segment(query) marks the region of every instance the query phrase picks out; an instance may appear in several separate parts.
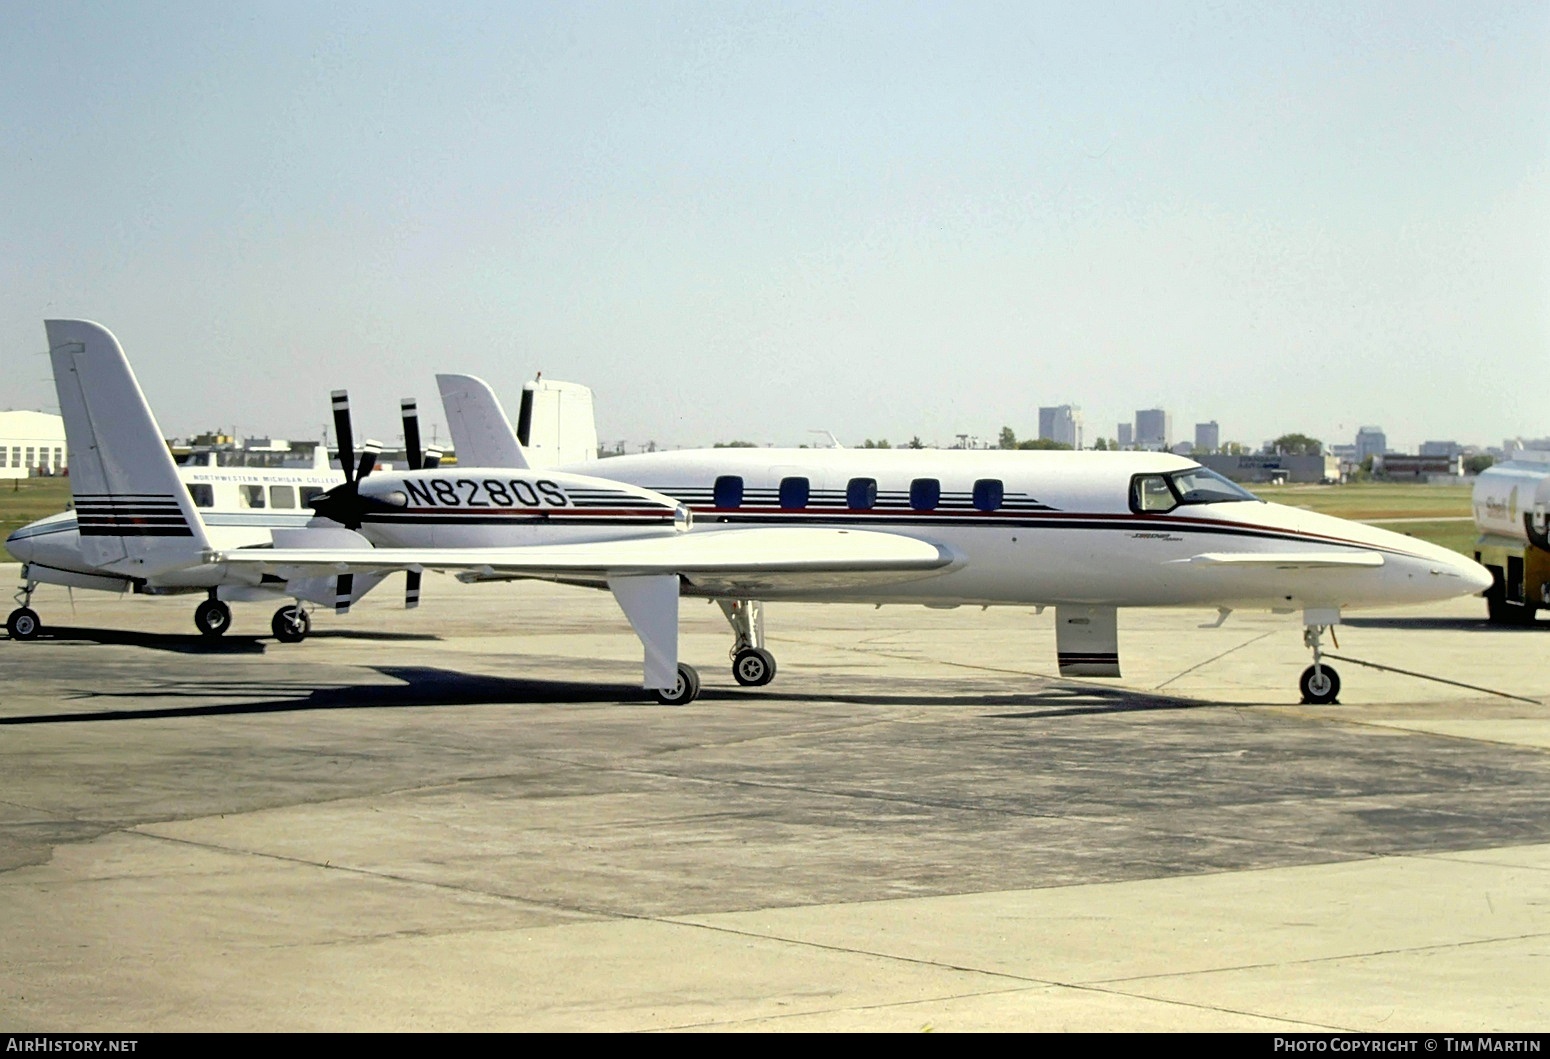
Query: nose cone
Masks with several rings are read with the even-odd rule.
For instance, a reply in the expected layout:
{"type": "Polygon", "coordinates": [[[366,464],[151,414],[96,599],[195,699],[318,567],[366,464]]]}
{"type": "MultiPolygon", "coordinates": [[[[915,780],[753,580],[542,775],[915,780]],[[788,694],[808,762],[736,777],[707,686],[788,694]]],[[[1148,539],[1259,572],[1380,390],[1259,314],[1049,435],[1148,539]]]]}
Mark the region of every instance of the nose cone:
{"type": "Polygon", "coordinates": [[[1255,521],[1298,535],[1317,548],[1329,546],[1345,551],[1354,548],[1371,550],[1382,557],[1383,563],[1364,574],[1348,572],[1318,590],[1343,606],[1362,608],[1441,601],[1481,593],[1492,585],[1491,573],[1471,558],[1442,546],[1384,528],[1275,504],[1265,504],[1255,521]]]}
{"type": "Polygon", "coordinates": [[[1482,564],[1463,556],[1458,556],[1456,561],[1461,568],[1457,575],[1469,585],[1471,594],[1485,593],[1492,585],[1494,580],[1490,572],[1482,564]]]}
{"type": "Polygon", "coordinates": [[[18,561],[23,563],[32,562],[34,555],[34,546],[27,532],[30,527],[24,527],[9,535],[5,543],[6,550],[18,561]]]}
{"type": "Polygon", "coordinates": [[[1418,581],[1430,582],[1433,588],[1425,591],[1428,597],[1437,600],[1480,594],[1492,586],[1493,578],[1489,571],[1471,558],[1445,547],[1411,537],[1373,528],[1370,532],[1383,533],[1395,551],[1407,553],[1398,563],[1406,569],[1408,576],[1418,581]]]}

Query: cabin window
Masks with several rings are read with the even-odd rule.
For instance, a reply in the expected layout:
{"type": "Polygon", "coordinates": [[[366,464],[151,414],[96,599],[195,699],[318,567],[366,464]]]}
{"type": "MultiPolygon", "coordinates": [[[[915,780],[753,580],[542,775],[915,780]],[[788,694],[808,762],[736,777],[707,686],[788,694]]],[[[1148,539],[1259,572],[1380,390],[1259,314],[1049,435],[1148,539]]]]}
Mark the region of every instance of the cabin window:
{"type": "Polygon", "coordinates": [[[854,478],[848,482],[846,495],[848,508],[855,510],[868,510],[875,507],[877,498],[877,483],[875,479],[869,478],[854,478]]]}
{"type": "Polygon", "coordinates": [[[987,512],[995,511],[1002,506],[1004,490],[1002,481],[994,479],[981,479],[974,483],[972,498],[973,506],[980,511],[987,512]]]}
{"type": "Polygon", "coordinates": [[[713,493],[714,506],[719,509],[737,508],[741,506],[743,497],[743,480],[741,476],[726,475],[718,477],[715,481],[713,493]]]}
{"type": "Polygon", "coordinates": [[[795,476],[781,479],[779,490],[779,502],[782,509],[798,509],[805,508],[809,502],[810,486],[809,479],[805,477],[795,476]]]}
{"type": "Polygon", "coordinates": [[[921,478],[912,480],[910,488],[910,504],[913,509],[919,511],[933,510],[938,507],[940,499],[940,482],[933,478],[921,478]]]}
{"type": "Polygon", "coordinates": [[[269,487],[269,503],[271,508],[280,509],[296,509],[295,487],[288,485],[275,485],[269,487]]]}
{"type": "Polygon", "coordinates": [[[1158,474],[1136,475],[1132,480],[1131,493],[1131,509],[1137,513],[1159,513],[1171,510],[1178,504],[1177,498],[1168,484],[1166,476],[1158,474]]]}
{"type": "Polygon", "coordinates": [[[240,485],[239,490],[239,497],[242,507],[261,509],[265,507],[265,500],[264,487],[260,485],[240,485]]]}
{"type": "Polygon", "coordinates": [[[209,484],[190,484],[188,488],[192,501],[197,508],[212,508],[214,504],[214,493],[213,486],[209,484]]]}
{"type": "Polygon", "coordinates": [[[300,486],[301,502],[301,506],[306,507],[310,507],[315,499],[327,492],[324,488],[316,486],[300,486]]]}

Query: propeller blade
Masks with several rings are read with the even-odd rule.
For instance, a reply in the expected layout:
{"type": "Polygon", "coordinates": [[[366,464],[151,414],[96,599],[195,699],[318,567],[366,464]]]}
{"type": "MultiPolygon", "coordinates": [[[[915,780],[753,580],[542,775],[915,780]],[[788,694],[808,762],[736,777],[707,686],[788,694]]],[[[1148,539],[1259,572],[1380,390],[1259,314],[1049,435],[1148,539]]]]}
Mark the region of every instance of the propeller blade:
{"type": "Polygon", "coordinates": [[[406,573],[406,586],[405,609],[414,609],[418,607],[420,599],[421,579],[421,572],[417,570],[411,570],[406,573]]]}
{"type": "Polygon", "coordinates": [[[354,480],[357,484],[369,474],[375,467],[376,462],[381,450],[380,443],[368,439],[363,447],[360,457],[354,480]]]}
{"type": "Polygon", "coordinates": [[[438,448],[432,447],[425,450],[422,469],[434,469],[438,467],[443,456],[443,452],[438,448]]]}
{"type": "Polygon", "coordinates": [[[334,607],[336,614],[347,614],[351,607],[353,592],[353,574],[345,573],[337,576],[336,583],[335,602],[334,607]]]}
{"type": "Polygon", "coordinates": [[[333,413],[340,464],[348,482],[355,480],[350,477],[355,468],[355,458],[353,436],[348,394],[346,390],[337,390],[332,392],[333,413]]]}
{"type": "Polygon", "coordinates": [[[414,471],[422,469],[423,461],[417,411],[417,402],[412,398],[402,398],[401,403],[401,412],[404,430],[404,440],[408,470],[414,471]]]}

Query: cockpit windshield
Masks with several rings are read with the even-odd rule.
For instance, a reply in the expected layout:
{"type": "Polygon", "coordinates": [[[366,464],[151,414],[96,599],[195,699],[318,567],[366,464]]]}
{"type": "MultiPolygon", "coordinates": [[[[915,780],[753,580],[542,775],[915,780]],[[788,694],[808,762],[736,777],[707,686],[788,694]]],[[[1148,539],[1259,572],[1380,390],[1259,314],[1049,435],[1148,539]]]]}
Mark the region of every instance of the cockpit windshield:
{"type": "Polygon", "coordinates": [[[1169,478],[1180,504],[1204,504],[1235,501],[1259,501],[1258,497],[1214,471],[1201,467],[1171,474],[1169,478]]]}

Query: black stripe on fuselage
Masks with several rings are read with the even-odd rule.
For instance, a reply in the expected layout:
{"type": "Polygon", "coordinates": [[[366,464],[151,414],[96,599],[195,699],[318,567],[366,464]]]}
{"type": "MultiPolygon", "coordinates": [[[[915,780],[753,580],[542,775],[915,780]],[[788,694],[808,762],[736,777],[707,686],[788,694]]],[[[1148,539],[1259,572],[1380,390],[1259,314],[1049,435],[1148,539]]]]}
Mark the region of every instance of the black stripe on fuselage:
{"type": "Polygon", "coordinates": [[[417,514],[394,513],[388,514],[367,514],[362,516],[363,523],[394,525],[481,525],[500,526],[523,525],[584,525],[663,526],[671,523],[673,517],[667,513],[651,516],[603,516],[570,514],[576,509],[558,509],[551,512],[500,514],[485,510],[463,513],[451,511],[439,513],[417,514]]]}
{"type": "Polygon", "coordinates": [[[82,537],[190,537],[194,535],[178,500],[169,494],[114,493],[110,494],[78,494],[74,497],[77,530],[82,537]]]}
{"type": "Polygon", "coordinates": [[[125,525],[102,526],[81,525],[79,531],[81,537],[180,536],[193,537],[193,532],[187,525],[171,526],[125,525]]]}

